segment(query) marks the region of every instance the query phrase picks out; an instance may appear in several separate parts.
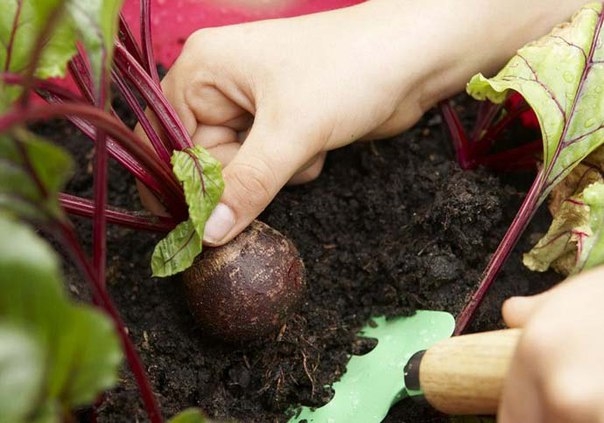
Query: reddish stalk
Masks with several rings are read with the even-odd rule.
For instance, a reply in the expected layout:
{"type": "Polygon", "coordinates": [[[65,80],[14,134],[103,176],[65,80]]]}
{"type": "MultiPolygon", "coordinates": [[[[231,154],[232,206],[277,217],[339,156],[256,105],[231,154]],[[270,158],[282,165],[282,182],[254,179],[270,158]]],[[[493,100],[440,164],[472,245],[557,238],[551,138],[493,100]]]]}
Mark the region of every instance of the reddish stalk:
{"type": "MultiPolygon", "coordinates": [[[[93,259],[93,269],[95,270],[97,279],[104,288],[106,284],[107,228],[107,221],[106,212],[108,197],[108,165],[107,134],[102,128],[96,128],[93,173],[93,179],[94,213],[92,225],[93,259]]],[[[107,74],[107,70],[103,68],[100,76],[101,80],[98,89],[98,94],[97,106],[105,112],[107,111],[109,82],[107,74]]],[[[104,59],[101,63],[106,63],[104,59]]]]}
{"type": "Polygon", "coordinates": [[[94,103],[94,98],[92,85],[91,71],[87,63],[81,53],[78,53],[69,63],[69,68],[70,74],[78,87],[80,92],[89,103],[94,103]]]}
{"type": "Polygon", "coordinates": [[[492,255],[482,276],[479,284],[462,310],[457,317],[454,335],[458,335],[464,332],[467,328],[492,283],[496,277],[538,208],[545,181],[542,169],[537,175],[522,204],[519,210],[495,252],[492,255]]]}
{"type": "Polygon", "coordinates": [[[152,42],[151,19],[151,9],[149,0],[141,0],[140,5],[141,10],[140,14],[142,54],[146,70],[154,81],[158,86],[160,81],[156,65],[153,49],[152,42]]]}
{"type": "Polygon", "coordinates": [[[160,197],[160,201],[167,205],[174,219],[184,220],[187,216],[186,202],[180,186],[169,169],[161,165],[149,147],[120,121],[99,109],[86,104],[60,103],[62,104],[47,104],[29,108],[26,113],[22,111],[12,111],[0,117],[0,132],[6,131],[13,126],[32,122],[60,117],[71,116],[89,121],[96,127],[102,129],[121,143],[133,157],[137,159],[148,171],[158,176],[157,180],[166,184],[166,188],[161,192],[165,197],[160,197]]]}
{"type": "Polygon", "coordinates": [[[467,170],[475,167],[474,159],[471,153],[472,148],[466,132],[461,122],[457,113],[453,109],[449,101],[445,101],[438,104],[444,120],[449,131],[457,160],[457,162],[462,170],[467,170]]]}
{"type": "Polygon", "coordinates": [[[145,133],[151,145],[158,156],[160,161],[164,163],[170,163],[170,146],[162,140],[159,134],[152,125],[148,117],[132,92],[128,87],[122,72],[116,69],[114,69],[112,73],[114,81],[122,96],[130,109],[135,115],[139,124],[145,133]]]}
{"type": "MultiPolygon", "coordinates": [[[[174,228],[178,222],[170,218],[152,215],[145,212],[133,212],[128,210],[107,206],[105,213],[106,213],[108,223],[112,223],[131,228],[156,232],[168,232],[174,228]]],[[[87,199],[64,193],[60,193],[59,198],[62,207],[70,214],[90,218],[94,217],[94,201],[87,199]]]]}
{"type": "Polygon", "coordinates": [[[138,63],[144,63],[143,58],[141,50],[132,33],[129,26],[124,17],[120,12],[119,19],[119,27],[118,36],[119,40],[125,47],[138,63]]]}
{"type": "Polygon", "coordinates": [[[93,267],[84,253],[82,247],[72,226],[65,222],[57,221],[58,233],[59,237],[67,249],[71,254],[75,262],[88,280],[92,289],[93,298],[100,308],[106,312],[112,320],[114,324],[115,330],[119,337],[129,365],[138,386],[148,416],[151,423],[163,423],[163,418],[152,388],[142,362],[126,330],[126,327],[118,312],[105,289],[104,283],[97,278],[98,276],[93,267]]]}
{"type": "Polygon", "coordinates": [[[125,48],[121,44],[116,44],[114,59],[115,64],[124,77],[137,88],[145,100],[148,107],[157,115],[157,120],[165,134],[170,145],[171,149],[183,150],[193,145],[190,137],[186,129],[178,116],[161,91],[160,86],[154,83],[151,77],[147,74],[142,66],[138,64],[125,48]]]}

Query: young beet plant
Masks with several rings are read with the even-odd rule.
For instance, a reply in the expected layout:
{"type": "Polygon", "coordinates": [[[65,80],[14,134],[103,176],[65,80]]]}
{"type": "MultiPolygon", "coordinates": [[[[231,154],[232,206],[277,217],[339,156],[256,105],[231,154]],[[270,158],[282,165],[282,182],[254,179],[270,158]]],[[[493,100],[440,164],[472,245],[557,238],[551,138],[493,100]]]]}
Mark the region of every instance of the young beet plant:
{"type": "MultiPolygon", "coordinates": [[[[544,271],[551,266],[568,274],[576,273],[604,262],[604,146],[604,59],[604,40],[602,4],[594,3],[583,8],[576,14],[570,24],[557,27],[547,36],[522,48],[494,78],[487,79],[480,75],[474,76],[467,86],[468,93],[480,100],[488,99],[497,104],[503,103],[512,91],[519,93],[533,110],[541,127],[543,151],[537,175],[518,212],[488,264],[479,285],[458,317],[456,334],[465,329],[488,289],[539,206],[551,195],[550,208],[554,218],[548,233],[524,258],[524,262],[530,269],[544,271]]],[[[494,123],[490,125],[498,110],[497,106],[486,106],[480,116],[470,142],[452,109],[444,106],[444,117],[452,133],[461,166],[509,162],[525,166],[535,147],[535,143],[530,143],[494,157],[484,159],[484,155],[496,135],[516,117],[526,110],[517,104],[494,123]]]]}
{"type": "MultiPolygon", "coordinates": [[[[32,395],[22,397],[11,415],[3,413],[15,405],[12,389],[0,389],[0,422],[63,421],[73,407],[91,402],[95,396],[115,382],[116,361],[120,354],[105,321],[110,318],[137,383],[150,421],[156,423],[163,420],[142,364],[105,287],[106,224],[112,222],[139,228],[172,231],[156,247],[151,261],[154,275],[170,276],[189,267],[201,250],[204,224],[223,191],[220,164],[200,148],[194,146],[178,118],[162,94],[151,49],[149,0],[141,0],[141,47],[137,44],[126,23],[120,16],[121,0],[11,0],[3,3],[0,24],[0,241],[2,253],[0,288],[0,339],[16,339],[13,350],[4,347],[8,342],[0,341],[0,364],[16,362],[23,364],[26,357],[32,357],[33,382],[24,388],[32,395]],[[94,142],[94,199],[86,199],[58,193],[70,174],[71,160],[61,149],[39,138],[26,129],[27,124],[54,118],[68,119],[94,142]],[[42,241],[17,222],[30,222],[56,236],[72,256],[91,286],[94,303],[106,313],[100,314],[71,305],[60,292],[56,266],[42,241]],[[110,157],[127,169],[159,199],[171,217],[157,218],[144,213],[116,209],[107,205],[107,164],[110,157]],[[148,140],[144,140],[124,124],[110,106],[110,82],[115,84],[138,119],[148,140]],[[92,218],[92,252],[88,256],[63,210],[92,218]],[[51,78],[67,75],[73,78],[77,90],[72,91],[54,83],[51,78]],[[138,101],[139,96],[143,98],[154,118],[152,124],[138,101]],[[22,269],[39,260],[48,267],[33,266],[29,274],[22,269]],[[83,363],[106,372],[87,374],[83,363]],[[34,91],[43,96],[47,103],[32,100],[34,91]],[[31,242],[31,252],[23,246],[31,242]],[[65,343],[52,343],[58,338],[65,343]]],[[[200,411],[190,410],[174,418],[173,422],[204,422],[200,411]]],[[[10,367],[0,365],[0,384],[8,380],[3,372],[10,367]]]]}

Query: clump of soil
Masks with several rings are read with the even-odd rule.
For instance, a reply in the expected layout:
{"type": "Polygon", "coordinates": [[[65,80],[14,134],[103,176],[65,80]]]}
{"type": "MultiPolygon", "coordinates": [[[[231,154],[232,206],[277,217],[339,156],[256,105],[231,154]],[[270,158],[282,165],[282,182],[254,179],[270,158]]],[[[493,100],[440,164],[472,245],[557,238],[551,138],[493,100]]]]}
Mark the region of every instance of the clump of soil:
{"type": "MultiPolygon", "coordinates": [[[[211,417],[249,422],[285,422],[292,404],[320,406],[333,395],[328,385],[344,373],[348,355],[367,352],[371,343],[356,336],[357,331],[373,316],[409,315],[417,309],[445,310],[456,314],[479,279],[490,252],[494,251],[523,198],[526,185],[499,178],[483,170],[462,172],[452,159],[448,140],[442,133],[438,117],[429,113],[415,128],[392,140],[357,144],[330,153],[321,177],[309,184],[285,188],[260,218],[293,240],[301,254],[307,270],[308,296],[298,312],[275,335],[240,345],[223,344],[207,337],[197,328],[187,308],[179,277],[163,280],[150,278],[149,257],[161,235],[137,232],[112,225],[109,235],[109,289],[141,354],[166,417],[192,406],[202,407],[211,417]]],[[[500,304],[507,296],[537,292],[552,284],[557,276],[529,273],[520,263],[519,253],[529,248],[526,238],[543,229],[548,220],[538,216],[495,284],[474,323],[472,331],[500,327],[500,304]]],[[[129,422],[146,420],[135,384],[125,368],[121,385],[106,395],[99,411],[98,422],[129,422]]],[[[91,192],[90,158],[91,145],[61,124],[55,138],[75,151],[81,170],[68,189],[85,196],[91,192]]],[[[112,165],[110,185],[113,204],[135,208],[140,207],[132,178],[112,165]]],[[[445,422],[448,419],[407,399],[392,410],[386,422],[445,422]]],[[[81,298],[87,298],[86,288],[72,268],[67,269],[71,291],[81,298]]],[[[77,221],[84,239],[88,239],[88,222],[77,221]]]]}

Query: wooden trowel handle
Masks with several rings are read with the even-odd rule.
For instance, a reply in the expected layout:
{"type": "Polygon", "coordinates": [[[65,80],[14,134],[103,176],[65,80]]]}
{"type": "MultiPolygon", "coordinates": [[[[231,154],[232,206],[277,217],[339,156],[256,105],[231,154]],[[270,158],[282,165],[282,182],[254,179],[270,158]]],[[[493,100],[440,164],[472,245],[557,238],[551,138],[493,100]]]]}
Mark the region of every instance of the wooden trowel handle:
{"type": "Polygon", "coordinates": [[[409,363],[405,378],[407,390],[420,389],[428,402],[436,409],[447,414],[464,415],[496,414],[504,380],[521,333],[521,329],[506,329],[502,330],[452,337],[440,342],[427,350],[414,356],[409,363]]]}

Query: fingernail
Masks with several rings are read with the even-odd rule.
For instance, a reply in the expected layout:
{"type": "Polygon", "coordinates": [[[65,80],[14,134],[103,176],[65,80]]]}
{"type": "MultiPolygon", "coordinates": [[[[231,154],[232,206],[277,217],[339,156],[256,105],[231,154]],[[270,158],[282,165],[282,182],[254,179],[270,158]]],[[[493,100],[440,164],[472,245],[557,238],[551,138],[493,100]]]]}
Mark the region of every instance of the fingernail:
{"type": "Polygon", "coordinates": [[[218,244],[231,230],[235,223],[235,215],[231,208],[220,202],[214,209],[206,223],[204,234],[204,242],[211,244],[218,244]]]}

